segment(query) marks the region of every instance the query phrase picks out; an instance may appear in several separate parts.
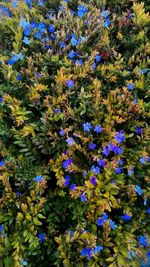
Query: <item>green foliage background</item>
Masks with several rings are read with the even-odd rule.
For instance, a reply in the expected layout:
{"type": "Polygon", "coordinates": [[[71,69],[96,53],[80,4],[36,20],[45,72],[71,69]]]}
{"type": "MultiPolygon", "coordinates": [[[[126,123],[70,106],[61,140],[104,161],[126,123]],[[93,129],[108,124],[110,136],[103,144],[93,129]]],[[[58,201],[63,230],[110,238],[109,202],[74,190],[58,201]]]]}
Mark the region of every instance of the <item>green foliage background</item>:
{"type": "MultiPolygon", "coordinates": [[[[150,104],[149,100],[150,78],[150,17],[149,13],[150,5],[148,0],[143,2],[124,0],[97,1],[91,0],[86,4],[80,1],[69,1],[68,5],[63,1],[47,1],[43,7],[39,7],[36,0],[31,10],[22,0],[15,9],[10,2],[0,2],[11,10],[12,17],[0,17],[0,96],[3,100],[0,104],[0,158],[5,161],[5,166],[0,167],[0,223],[5,229],[0,235],[0,267],[20,267],[24,266],[33,267],[63,266],[67,267],[102,266],[116,267],[125,266],[139,266],[139,257],[146,257],[147,249],[138,244],[138,235],[144,235],[149,238],[150,231],[149,216],[146,211],[149,204],[144,205],[144,199],[148,203],[150,197],[149,162],[143,166],[138,159],[150,156],[149,131],[150,104]],[[35,21],[56,25],[57,35],[55,42],[49,39],[47,43],[52,49],[46,49],[43,40],[37,40],[31,35],[31,41],[29,47],[23,43],[23,28],[19,25],[21,17],[30,22],[35,21]],[[115,133],[122,129],[125,133],[125,141],[123,145],[123,155],[113,155],[107,159],[107,165],[101,173],[97,175],[97,186],[91,185],[90,178],[92,177],[91,166],[102,153],[102,147],[114,141],[115,133]],[[73,33],[78,37],[86,35],[86,39],[75,48],[83,62],[81,66],[73,63],[67,56],[72,49],[70,42],[65,48],[60,49],[60,42],[73,33]],[[103,249],[100,253],[93,255],[89,261],[80,255],[83,248],[94,247],[98,244],[102,244],[103,249]],[[94,125],[101,124],[104,131],[99,135],[92,133],[87,134],[83,130],[84,122],[90,122],[94,125]],[[109,221],[102,227],[97,227],[97,220],[105,211],[117,225],[116,230],[111,230],[109,221]],[[70,14],[70,9],[76,11],[78,5],[85,5],[90,11],[82,18],[70,14]],[[78,188],[74,191],[64,186],[65,176],[69,173],[78,188]],[[103,27],[104,20],[100,13],[105,9],[109,9],[111,25],[107,28],[103,27]],[[12,65],[6,64],[11,55],[22,53],[24,58],[12,65]],[[121,158],[124,162],[122,173],[118,175],[113,172],[121,158]],[[62,167],[62,163],[69,158],[73,158],[73,164],[66,170],[62,167]],[[101,62],[94,69],[92,65],[98,52],[102,57],[101,62]],[[129,222],[124,222],[119,217],[124,213],[129,214],[133,219],[129,222]],[[66,137],[72,137],[76,140],[74,146],[67,146],[66,137]],[[143,191],[143,195],[139,197],[134,190],[136,185],[140,185],[143,191]],[[88,150],[88,143],[96,143],[99,148],[95,151],[88,150]],[[72,89],[67,88],[66,81],[71,79],[76,83],[72,89]],[[56,12],[52,19],[46,18],[47,12],[52,9],[56,12]],[[45,233],[46,237],[43,243],[39,242],[38,233],[45,233]],[[140,125],[143,130],[143,135],[136,135],[135,130],[140,125]],[[87,202],[81,202],[80,195],[84,191],[87,197],[87,202]],[[134,83],[135,89],[131,92],[127,88],[127,83],[134,83]],[[37,175],[41,175],[44,179],[39,183],[33,180],[37,175]],[[135,171],[133,175],[128,176],[128,171],[133,166],[135,171]],[[61,129],[65,129],[65,137],[59,134],[61,129]],[[136,253],[134,257],[128,257],[131,250],[136,253]],[[145,74],[140,73],[142,68],[147,70],[145,74]],[[58,11],[60,3],[63,7],[62,11],[58,11]],[[54,109],[60,109],[61,113],[56,113],[54,109]],[[23,79],[18,80],[18,73],[23,79]],[[130,13],[134,15],[130,18],[128,17],[130,13]],[[87,175],[83,176],[85,170],[87,175]]],[[[47,31],[44,36],[48,37],[47,31]]]]}

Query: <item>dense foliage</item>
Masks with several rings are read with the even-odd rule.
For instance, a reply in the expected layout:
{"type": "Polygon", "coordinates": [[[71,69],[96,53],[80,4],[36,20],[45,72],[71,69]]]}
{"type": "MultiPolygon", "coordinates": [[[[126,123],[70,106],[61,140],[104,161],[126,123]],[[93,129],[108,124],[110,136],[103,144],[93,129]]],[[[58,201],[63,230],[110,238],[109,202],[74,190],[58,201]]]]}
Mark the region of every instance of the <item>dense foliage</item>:
{"type": "Polygon", "coordinates": [[[91,0],[83,2],[73,0],[55,1],[45,0],[29,1],[13,1],[1,1],[0,8],[0,169],[0,267],[35,267],[62,266],[69,267],[100,266],[104,267],[139,266],[139,258],[149,256],[150,224],[150,167],[150,132],[149,128],[150,106],[149,98],[150,80],[150,28],[149,1],[145,1],[145,5],[139,1],[121,0],[91,0]]]}

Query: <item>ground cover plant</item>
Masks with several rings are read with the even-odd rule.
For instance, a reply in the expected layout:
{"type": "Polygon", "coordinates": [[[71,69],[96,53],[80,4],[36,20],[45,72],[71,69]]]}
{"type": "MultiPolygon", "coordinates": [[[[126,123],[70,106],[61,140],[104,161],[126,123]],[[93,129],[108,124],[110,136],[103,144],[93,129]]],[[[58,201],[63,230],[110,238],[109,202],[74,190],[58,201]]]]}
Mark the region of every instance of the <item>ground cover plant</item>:
{"type": "Polygon", "coordinates": [[[76,1],[69,0],[59,1],[41,0],[33,1],[29,0],[23,1],[0,1],[0,267],[46,267],[50,266],[81,267],[87,266],[92,267],[122,267],[139,266],[139,258],[145,258],[150,255],[149,249],[150,231],[150,142],[149,118],[150,114],[149,92],[150,86],[150,28],[149,1],[112,0],[108,1],[104,0],[76,1]]]}

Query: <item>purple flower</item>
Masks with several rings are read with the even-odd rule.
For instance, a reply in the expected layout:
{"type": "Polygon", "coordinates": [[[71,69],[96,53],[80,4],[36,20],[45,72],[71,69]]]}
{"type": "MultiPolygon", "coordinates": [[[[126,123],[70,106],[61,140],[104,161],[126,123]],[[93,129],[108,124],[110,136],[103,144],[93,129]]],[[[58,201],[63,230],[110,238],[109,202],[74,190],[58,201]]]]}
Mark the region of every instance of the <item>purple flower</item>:
{"type": "Polygon", "coordinates": [[[134,192],[135,191],[140,197],[143,193],[143,192],[140,186],[138,184],[137,186],[136,184],[134,192]]]}
{"type": "Polygon", "coordinates": [[[70,189],[71,190],[73,191],[76,190],[76,184],[71,184],[70,189]]]}
{"type": "Polygon", "coordinates": [[[125,214],[121,216],[121,220],[122,219],[126,221],[130,221],[131,220],[131,216],[127,214],[125,214]]]}
{"type": "Polygon", "coordinates": [[[101,226],[107,221],[108,217],[108,216],[105,212],[102,217],[98,218],[97,223],[98,226],[101,226]]]}
{"type": "Polygon", "coordinates": [[[140,235],[138,238],[138,240],[141,246],[146,247],[150,246],[149,245],[149,243],[147,237],[143,236],[145,235],[140,235]]]}
{"type": "Polygon", "coordinates": [[[73,161],[70,157],[70,159],[64,160],[62,164],[63,168],[66,169],[73,163],[73,161]]]}
{"type": "Polygon", "coordinates": [[[98,184],[97,183],[96,178],[97,177],[93,176],[90,178],[90,182],[94,185],[98,184]]]}
{"type": "Polygon", "coordinates": [[[5,162],[4,161],[0,161],[0,167],[4,167],[5,166],[5,162]]]}
{"type": "Polygon", "coordinates": [[[83,202],[87,202],[88,201],[86,196],[84,191],[80,196],[81,201],[83,202]]]}
{"type": "Polygon", "coordinates": [[[109,221],[111,229],[115,230],[117,227],[117,226],[114,221],[110,219],[110,221],[109,221]]]}
{"type": "Polygon", "coordinates": [[[68,88],[72,89],[74,86],[74,81],[72,80],[68,80],[67,79],[66,84],[68,87],[68,88]]]}
{"type": "Polygon", "coordinates": [[[95,150],[96,148],[96,144],[92,143],[88,145],[88,146],[90,150],[95,150]]]}
{"type": "Polygon", "coordinates": [[[120,130],[122,131],[117,132],[115,138],[115,140],[118,142],[116,143],[120,143],[119,144],[123,142],[125,138],[124,133],[124,131],[120,130]]]}
{"type": "Polygon", "coordinates": [[[84,248],[86,249],[82,249],[81,254],[82,257],[87,257],[88,261],[91,257],[92,255],[92,248],[84,248]]]}
{"type": "Polygon", "coordinates": [[[95,174],[96,174],[96,175],[100,173],[100,168],[98,166],[92,165],[91,171],[95,174]]]}
{"type": "Polygon", "coordinates": [[[62,137],[63,136],[65,135],[65,132],[62,128],[59,133],[62,137]]]}
{"type": "Polygon", "coordinates": [[[122,166],[123,162],[123,160],[121,158],[118,162],[118,165],[121,166],[122,166]]]}
{"type": "Polygon", "coordinates": [[[54,113],[57,114],[61,113],[61,110],[56,108],[54,108],[54,113]]]}
{"type": "Polygon", "coordinates": [[[131,83],[127,84],[128,91],[129,90],[133,90],[135,86],[134,83],[131,83]]]}
{"type": "Polygon", "coordinates": [[[138,126],[137,128],[136,126],[136,133],[137,135],[141,135],[143,132],[143,131],[142,127],[138,126]]]}
{"type": "Polygon", "coordinates": [[[65,179],[64,186],[68,186],[71,180],[71,179],[70,175],[65,175],[65,179]]]}
{"type": "Polygon", "coordinates": [[[83,130],[89,132],[90,132],[90,131],[92,128],[92,124],[88,122],[87,122],[83,124],[83,130]]]}
{"type": "Polygon", "coordinates": [[[41,176],[35,176],[37,177],[33,178],[33,180],[40,183],[43,179],[43,177],[41,176]]]}
{"type": "Polygon", "coordinates": [[[44,241],[46,237],[46,234],[44,233],[39,233],[38,236],[40,244],[42,244],[44,241]]]}
{"type": "Polygon", "coordinates": [[[105,162],[101,157],[97,162],[100,167],[104,167],[105,166],[105,162]]]}
{"type": "Polygon", "coordinates": [[[101,133],[103,129],[100,125],[96,125],[94,129],[94,132],[99,133],[101,133]]]}
{"type": "Polygon", "coordinates": [[[71,146],[74,144],[75,144],[75,142],[73,138],[71,137],[66,140],[66,141],[70,147],[71,146]]]}
{"type": "Polygon", "coordinates": [[[3,225],[1,223],[0,226],[0,232],[4,231],[3,225]]]}
{"type": "Polygon", "coordinates": [[[81,5],[80,6],[79,4],[78,9],[77,15],[81,18],[88,12],[88,10],[85,6],[81,5]]]}

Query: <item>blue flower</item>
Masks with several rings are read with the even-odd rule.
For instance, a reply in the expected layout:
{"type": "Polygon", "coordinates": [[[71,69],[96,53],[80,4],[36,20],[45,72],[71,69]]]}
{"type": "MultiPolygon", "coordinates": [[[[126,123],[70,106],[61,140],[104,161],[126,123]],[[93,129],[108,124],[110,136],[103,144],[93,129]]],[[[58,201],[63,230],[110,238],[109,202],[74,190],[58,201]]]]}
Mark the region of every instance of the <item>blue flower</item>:
{"type": "Polygon", "coordinates": [[[31,28],[29,24],[24,28],[24,35],[26,36],[30,36],[31,32],[31,28]]]}
{"type": "Polygon", "coordinates": [[[66,169],[73,163],[73,161],[70,157],[70,159],[64,160],[62,164],[63,168],[66,169]]]}
{"type": "Polygon", "coordinates": [[[137,135],[141,135],[143,132],[143,131],[142,127],[138,126],[137,128],[136,126],[136,133],[137,135]]]}
{"type": "Polygon", "coordinates": [[[51,24],[51,25],[48,26],[48,30],[50,33],[54,33],[55,31],[55,26],[51,24]]]}
{"type": "Polygon", "coordinates": [[[85,6],[81,5],[79,7],[78,5],[78,10],[77,14],[81,19],[88,11],[88,10],[85,6]]]}
{"type": "Polygon", "coordinates": [[[38,0],[38,6],[42,7],[44,5],[45,1],[46,0],[38,0]]]}
{"type": "Polygon", "coordinates": [[[90,131],[92,128],[92,124],[88,122],[87,122],[83,124],[83,130],[89,132],[90,132],[90,131]]]}
{"type": "Polygon", "coordinates": [[[119,144],[123,142],[125,138],[124,133],[124,131],[120,130],[122,131],[117,132],[115,138],[115,140],[118,142],[116,143],[120,143],[119,144]]]}
{"type": "Polygon", "coordinates": [[[97,183],[96,178],[97,177],[93,176],[90,178],[90,182],[94,185],[98,184],[97,183]]]}
{"type": "Polygon", "coordinates": [[[68,80],[67,79],[66,84],[68,87],[68,88],[72,89],[74,86],[74,81],[72,80],[68,80]]]}
{"type": "Polygon", "coordinates": [[[62,48],[66,47],[66,43],[62,41],[60,43],[60,48],[62,48]]]}
{"type": "Polygon", "coordinates": [[[76,38],[72,37],[71,40],[71,45],[74,47],[79,44],[78,40],[76,38]]]}
{"type": "Polygon", "coordinates": [[[111,23],[109,18],[107,18],[104,23],[103,26],[104,27],[108,28],[109,27],[111,23]]]}
{"type": "Polygon", "coordinates": [[[73,191],[76,190],[76,184],[71,184],[70,189],[71,190],[73,191]]]}
{"type": "Polygon", "coordinates": [[[139,160],[141,164],[145,165],[146,163],[146,157],[144,155],[141,159],[140,157],[140,160],[139,160]]]}
{"type": "Polygon", "coordinates": [[[12,17],[12,14],[9,8],[4,6],[0,6],[0,15],[2,15],[8,17],[12,17]]]}
{"type": "Polygon", "coordinates": [[[130,221],[131,220],[131,216],[127,214],[125,214],[121,216],[121,220],[122,219],[126,221],[130,221]]]}
{"type": "Polygon", "coordinates": [[[82,257],[87,257],[88,261],[91,257],[92,255],[92,248],[84,248],[86,249],[82,249],[81,254],[82,257]]]}
{"type": "Polygon", "coordinates": [[[121,166],[123,165],[123,160],[121,158],[118,162],[118,165],[121,166]]]}
{"type": "Polygon", "coordinates": [[[80,196],[81,201],[83,202],[87,202],[88,200],[85,194],[85,192],[83,192],[80,196]]]}
{"type": "Polygon", "coordinates": [[[97,223],[98,226],[101,226],[107,221],[108,217],[108,216],[105,212],[102,217],[98,218],[97,223]]]}
{"type": "Polygon", "coordinates": [[[96,144],[94,143],[92,143],[88,145],[89,149],[91,150],[95,150],[96,148],[96,144]]]}
{"type": "Polygon", "coordinates": [[[41,38],[41,33],[40,32],[36,32],[34,35],[34,38],[40,40],[41,38]]]}
{"type": "Polygon", "coordinates": [[[73,138],[71,137],[66,140],[66,141],[70,147],[71,146],[74,144],[75,144],[75,142],[73,138]]]}
{"type": "Polygon", "coordinates": [[[94,174],[98,175],[100,172],[100,168],[98,166],[92,165],[91,170],[94,174]]]}
{"type": "Polygon", "coordinates": [[[100,167],[104,167],[105,166],[105,162],[101,157],[97,162],[100,167]]]}
{"type": "Polygon", "coordinates": [[[38,27],[38,23],[35,21],[33,21],[30,25],[32,29],[34,29],[38,27]]]}
{"type": "Polygon", "coordinates": [[[23,42],[24,43],[27,45],[31,44],[30,43],[30,40],[26,37],[24,37],[23,42]]]}
{"type": "Polygon", "coordinates": [[[145,235],[140,235],[138,238],[138,240],[141,246],[142,245],[144,247],[148,247],[149,245],[147,237],[143,236],[145,235]]]}
{"type": "Polygon", "coordinates": [[[147,212],[150,216],[150,207],[148,207],[147,212]]]}
{"type": "Polygon", "coordinates": [[[131,176],[133,173],[134,175],[134,168],[132,166],[128,171],[128,175],[131,176]]]}
{"type": "Polygon", "coordinates": [[[109,147],[104,146],[102,152],[105,156],[108,156],[110,152],[108,148],[109,147]]]}
{"type": "Polygon", "coordinates": [[[136,184],[134,192],[135,191],[140,197],[143,193],[143,192],[140,186],[138,184],[137,186],[136,184]]]}
{"type": "Polygon", "coordinates": [[[39,233],[38,236],[40,244],[42,244],[44,241],[46,237],[46,234],[44,233],[39,233]]]}
{"type": "Polygon", "coordinates": [[[97,245],[93,251],[94,254],[99,253],[100,253],[100,251],[104,248],[100,245],[97,245]]]}
{"type": "Polygon", "coordinates": [[[110,218],[110,221],[109,221],[111,229],[115,230],[117,227],[117,226],[114,221],[113,222],[110,218]]]}
{"type": "Polygon", "coordinates": [[[69,175],[65,175],[65,179],[64,186],[68,186],[71,180],[71,176],[69,175]]]}
{"type": "Polygon", "coordinates": [[[41,176],[36,176],[33,180],[40,183],[43,179],[43,177],[41,176]]]}
{"type": "Polygon", "coordinates": [[[21,75],[18,73],[17,78],[18,81],[21,81],[22,79],[21,75]]]}
{"type": "Polygon", "coordinates": [[[0,232],[4,231],[3,225],[1,223],[0,226],[0,232]]]}
{"type": "Polygon", "coordinates": [[[150,69],[141,69],[140,73],[143,74],[148,73],[146,72],[150,71],[150,69]]]}
{"type": "Polygon", "coordinates": [[[3,101],[3,98],[1,96],[0,98],[0,103],[4,102],[3,101]]]}
{"type": "Polygon", "coordinates": [[[21,18],[20,20],[20,24],[19,25],[24,29],[30,25],[29,22],[28,23],[25,19],[21,18]]]}
{"type": "Polygon", "coordinates": [[[44,32],[46,28],[46,24],[43,22],[41,22],[40,24],[39,22],[38,29],[40,33],[44,33],[44,32]]]}
{"type": "Polygon", "coordinates": [[[17,0],[12,0],[12,7],[15,8],[17,7],[19,1],[17,0]]]}
{"type": "Polygon", "coordinates": [[[80,60],[76,60],[75,63],[77,65],[81,66],[83,64],[83,60],[81,58],[80,60]]]}
{"type": "Polygon", "coordinates": [[[102,55],[96,55],[96,57],[95,58],[97,63],[100,62],[102,57],[100,56],[102,55]]]}
{"type": "Polygon", "coordinates": [[[129,90],[133,90],[135,86],[134,83],[131,83],[127,84],[128,91],[129,90]]]}
{"type": "Polygon", "coordinates": [[[29,9],[32,9],[32,0],[26,0],[26,4],[28,5],[29,9]]]}
{"type": "Polygon", "coordinates": [[[109,11],[107,10],[103,10],[102,13],[101,13],[103,18],[106,19],[107,19],[108,15],[109,15],[109,11]]]}
{"type": "Polygon", "coordinates": [[[117,169],[116,167],[115,174],[120,174],[122,172],[122,168],[121,167],[118,167],[117,169]]]}
{"type": "Polygon", "coordinates": [[[71,59],[72,59],[78,55],[78,53],[73,51],[73,50],[68,53],[68,58],[71,59]]]}
{"type": "Polygon", "coordinates": [[[5,166],[5,162],[4,161],[0,161],[0,167],[4,167],[5,166]]]}
{"type": "Polygon", "coordinates": [[[148,251],[147,256],[149,259],[150,255],[150,251],[148,251]]]}
{"type": "Polygon", "coordinates": [[[100,125],[96,125],[94,129],[94,132],[99,133],[101,133],[103,129],[100,125]]]}
{"type": "Polygon", "coordinates": [[[54,108],[54,113],[57,114],[61,113],[61,110],[57,108],[54,108]]]}
{"type": "Polygon", "coordinates": [[[65,132],[62,128],[59,133],[62,137],[63,136],[65,135],[65,132]]]}

